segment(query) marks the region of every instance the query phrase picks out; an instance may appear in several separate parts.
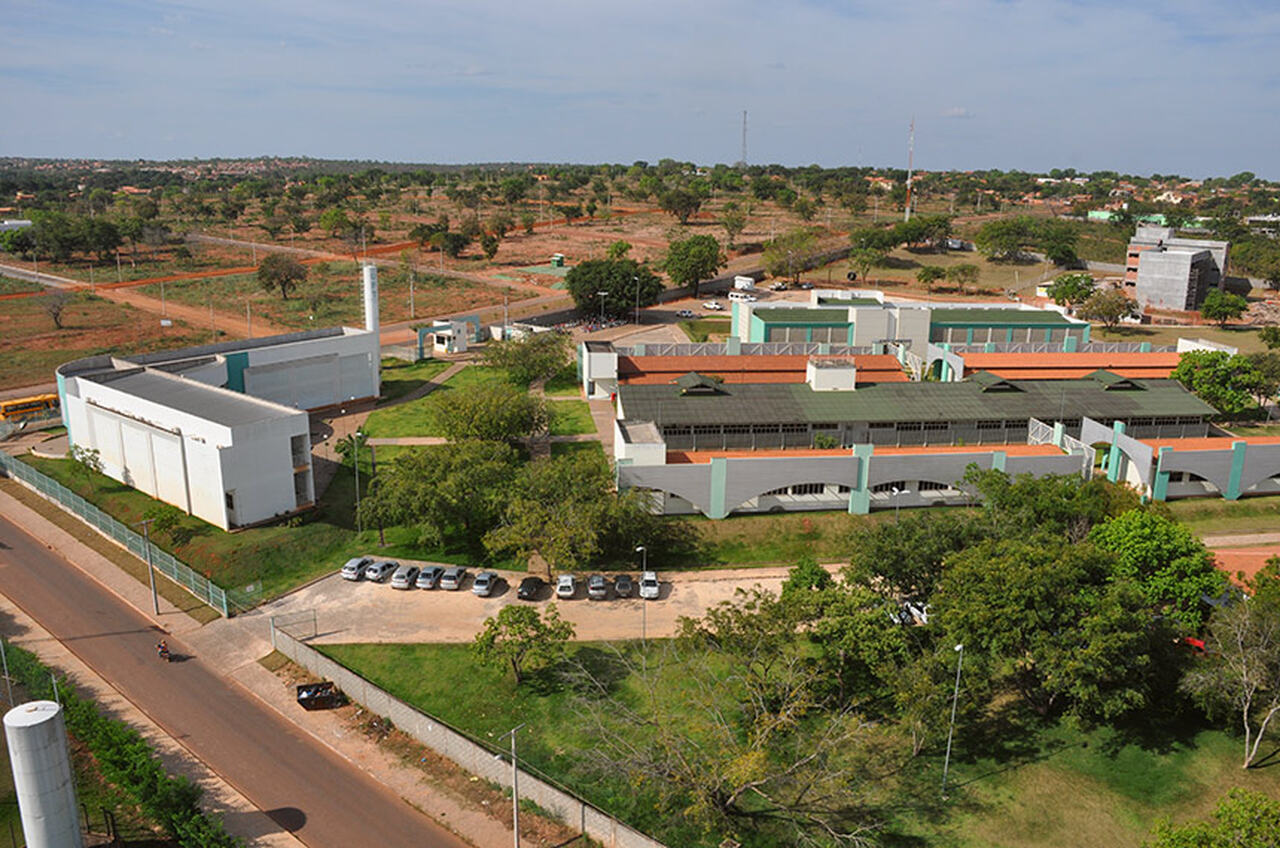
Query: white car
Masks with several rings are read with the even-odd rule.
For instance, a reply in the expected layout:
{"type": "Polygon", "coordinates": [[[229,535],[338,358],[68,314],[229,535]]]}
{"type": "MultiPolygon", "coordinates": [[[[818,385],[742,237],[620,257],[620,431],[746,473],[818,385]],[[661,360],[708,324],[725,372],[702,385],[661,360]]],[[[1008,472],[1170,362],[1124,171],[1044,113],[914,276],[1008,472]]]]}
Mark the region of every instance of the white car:
{"type": "Polygon", "coordinates": [[[702,303],[702,309],[717,311],[723,310],[723,306],[718,301],[713,300],[702,303]]]}
{"type": "Polygon", "coordinates": [[[571,574],[563,574],[558,577],[556,588],[556,594],[558,598],[565,599],[572,599],[576,593],[576,578],[571,574]]]}
{"type": "Polygon", "coordinates": [[[473,582],[472,591],[476,596],[483,597],[489,597],[495,589],[500,578],[498,574],[492,571],[483,571],[476,575],[473,582]]]}
{"type": "Polygon", "coordinates": [[[372,582],[380,582],[384,580],[394,572],[399,566],[398,562],[390,561],[381,561],[373,563],[366,567],[365,574],[366,579],[372,582]]]}
{"type": "Polygon", "coordinates": [[[400,565],[393,574],[390,583],[392,588],[405,590],[414,588],[419,571],[418,566],[406,565],[400,565]]]}
{"type": "Polygon", "coordinates": [[[691,318],[695,317],[695,313],[689,309],[681,309],[676,313],[677,317],[684,318],[691,318]]]}
{"type": "Polygon", "coordinates": [[[651,571],[647,571],[642,574],[639,585],[639,598],[647,600],[654,600],[659,598],[660,594],[660,582],[655,572],[651,571]]]}
{"type": "Polygon", "coordinates": [[[341,569],[341,577],[346,580],[353,581],[358,581],[362,578],[367,567],[373,563],[372,557],[357,557],[349,560],[345,563],[341,569]]]}

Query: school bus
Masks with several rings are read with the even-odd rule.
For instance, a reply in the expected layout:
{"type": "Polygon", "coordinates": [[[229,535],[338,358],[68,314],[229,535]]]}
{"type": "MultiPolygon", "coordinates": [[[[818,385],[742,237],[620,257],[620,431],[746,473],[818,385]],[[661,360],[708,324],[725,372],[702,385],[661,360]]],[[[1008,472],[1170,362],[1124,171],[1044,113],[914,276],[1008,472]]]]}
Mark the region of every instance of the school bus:
{"type": "Polygon", "coordinates": [[[55,394],[43,394],[5,400],[0,400],[0,421],[20,421],[25,419],[42,415],[52,410],[56,410],[59,405],[59,396],[55,394]]]}

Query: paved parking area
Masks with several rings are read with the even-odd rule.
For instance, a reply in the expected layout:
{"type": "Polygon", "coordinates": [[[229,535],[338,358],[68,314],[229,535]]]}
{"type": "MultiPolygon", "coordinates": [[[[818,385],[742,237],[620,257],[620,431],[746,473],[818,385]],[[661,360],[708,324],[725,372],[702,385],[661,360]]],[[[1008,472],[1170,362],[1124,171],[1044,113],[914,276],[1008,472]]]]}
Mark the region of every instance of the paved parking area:
{"type": "MultiPolygon", "coordinates": [[[[470,642],[486,620],[507,604],[532,603],[516,600],[516,588],[525,573],[503,572],[504,582],[491,598],[478,598],[470,592],[472,570],[463,589],[458,591],[426,590],[394,590],[387,584],[345,581],[335,573],[261,608],[264,614],[292,617],[315,611],[317,636],[312,642],[470,642]]],[[[562,617],[574,623],[579,640],[606,640],[640,638],[642,634],[658,637],[673,635],[679,616],[697,617],[722,600],[732,599],[737,589],[756,585],[777,592],[786,574],[786,568],[765,568],[661,573],[662,597],[653,601],[614,598],[610,590],[610,600],[592,601],[586,598],[585,581],[580,579],[576,598],[555,601],[562,617]]],[[[549,585],[532,605],[542,608],[554,598],[549,585]]]]}

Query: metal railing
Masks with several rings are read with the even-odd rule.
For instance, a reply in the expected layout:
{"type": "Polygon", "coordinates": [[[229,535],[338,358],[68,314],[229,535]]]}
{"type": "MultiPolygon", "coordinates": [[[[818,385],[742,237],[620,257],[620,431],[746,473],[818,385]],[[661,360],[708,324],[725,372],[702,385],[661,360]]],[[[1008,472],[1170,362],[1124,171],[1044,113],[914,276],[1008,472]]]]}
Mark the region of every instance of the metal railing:
{"type": "Polygon", "coordinates": [[[1029,424],[1027,442],[1032,445],[1047,444],[1054,443],[1054,428],[1050,425],[1044,422],[1034,418],[1029,418],[1029,424]]]}
{"type": "Polygon", "coordinates": [[[21,420],[11,421],[0,421],[0,440],[5,440],[16,433],[47,428],[61,423],[61,410],[56,408],[24,416],[21,420]]]}
{"type": "MultiPolygon", "coordinates": [[[[0,470],[83,521],[142,560],[147,560],[146,541],[144,537],[58,482],[14,457],[0,452],[0,470]]],[[[151,562],[158,571],[227,618],[232,615],[231,605],[235,602],[224,589],[157,546],[150,542],[151,562]]]]}

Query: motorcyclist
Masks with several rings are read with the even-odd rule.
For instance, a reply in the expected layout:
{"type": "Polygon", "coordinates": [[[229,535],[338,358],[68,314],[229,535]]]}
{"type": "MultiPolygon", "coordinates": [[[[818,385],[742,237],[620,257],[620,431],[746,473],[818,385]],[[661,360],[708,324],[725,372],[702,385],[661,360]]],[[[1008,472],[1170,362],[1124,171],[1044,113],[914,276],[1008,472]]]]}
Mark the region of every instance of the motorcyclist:
{"type": "Polygon", "coordinates": [[[158,656],[162,659],[169,659],[169,649],[166,640],[161,640],[157,645],[158,656]]]}

